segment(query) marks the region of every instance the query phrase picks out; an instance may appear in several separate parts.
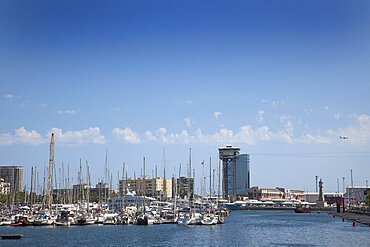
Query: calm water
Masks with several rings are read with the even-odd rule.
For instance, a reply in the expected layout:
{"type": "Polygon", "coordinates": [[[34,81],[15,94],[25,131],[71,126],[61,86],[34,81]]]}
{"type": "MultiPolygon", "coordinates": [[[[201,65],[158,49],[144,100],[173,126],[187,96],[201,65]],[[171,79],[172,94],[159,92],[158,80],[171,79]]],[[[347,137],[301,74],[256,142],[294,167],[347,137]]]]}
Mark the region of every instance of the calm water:
{"type": "Polygon", "coordinates": [[[130,225],[126,226],[105,226],[99,225],[63,227],[0,227],[0,234],[9,233],[19,233],[24,234],[23,240],[0,240],[0,246],[181,246],[309,246],[370,246],[370,227],[359,225],[353,228],[351,222],[344,222],[325,213],[319,214],[297,214],[293,212],[277,211],[233,211],[224,225],[208,226],[155,225],[143,226],[130,225]]]}

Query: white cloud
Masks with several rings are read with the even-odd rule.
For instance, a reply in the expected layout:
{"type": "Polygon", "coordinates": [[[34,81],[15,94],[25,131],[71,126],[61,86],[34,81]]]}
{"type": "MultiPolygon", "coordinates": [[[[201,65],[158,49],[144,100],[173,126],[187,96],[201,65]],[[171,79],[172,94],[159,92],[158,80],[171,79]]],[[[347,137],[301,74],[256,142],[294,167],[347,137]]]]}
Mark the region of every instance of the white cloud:
{"type": "Polygon", "coordinates": [[[106,142],[105,137],[101,135],[100,129],[97,127],[90,127],[90,128],[82,130],[72,131],[67,131],[63,133],[63,130],[60,128],[52,128],[49,134],[48,133],[49,138],[51,133],[54,133],[55,137],[55,140],[57,144],[68,145],[80,145],[89,143],[98,144],[105,144],[106,142]]]}
{"type": "Polygon", "coordinates": [[[329,109],[329,106],[325,106],[324,109],[326,111],[330,110],[329,109]]]}
{"type": "Polygon", "coordinates": [[[254,130],[250,125],[246,125],[240,127],[239,131],[235,133],[232,129],[223,128],[219,129],[216,133],[210,134],[203,134],[202,129],[197,129],[192,136],[185,130],[183,130],[179,133],[168,133],[167,128],[159,128],[156,132],[156,134],[153,138],[153,134],[149,131],[146,132],[146,135],[150,138],[146,138],[160,143],[170,144],[179,143],[185,144],[190,143],[217,144],[237,144],[235,143],[253,144],[259,141],[267,141],[271,139],[272,134],[266,126],[254,130]]]}
{"type": "Polygon", "coordinates": [[[347,142],[361,145],[370,143],[370,116],[368,115],[363,114],[359,115],[354,115],[355,125],[345,128],[340,128],[337,130],[328,130],[328,133],[334,137],[334,138],[338,138],[338,136],[345,136],[349,138],[343,141],[344,143],[347,142]]]}
{"type": "Polygon", "coordinates": [[[153,135],[151,131],[147,130],[145,133],[146,140],[151,141],[157,141],[157,140],[156,136],[153,135]]]}
{"type": "Polygon", "coordinates": [[[189,99],[186,100],[178,102],[181,104],[190,105],[194,104],[194,101],[189,99]]]}
{"type": "Polygon", "coordinates": [[[340,114],[339,113],[335,113],[337,114],[334,114],[334,118],[337,120],[341,119],[340,118],[340,114]]]}
{"type": "Polygon", "coordinates": [[[262,121],[263,123],[264,117],[265,112],[263,110],[259,110],[257,116],[257,122],[261,123],[262,121]]]}
{"type": "Polygon", "coordinates": [[[19,127],[21,128],[15,129],[14,134],[6,133],[0,135],[0,145],[26,144],[29,145],[38,145],[46,143],[49,143],[50,139],[51,133],[54,133],[57,146],[58,145],[80,145],[88,143],[99,144],[105,144],[105,137],[101,135],[99,127],[91,128],[75,131],[67,131],[63,133],[62,129],[58,128],[52,128],[45,137],[34,130],[28,131],[23,127],[19,127]]]}
{"type": "Polygon", "coordinates": [[[222,114],[223,113],[217,111],[213,113],[213,115],[215,119],[219,119],[219,118],[222,114]]]}
{"type": "Polygon", "coordinates": [[[157,129],[154,135],[151,131],[147,130],[145,133],[145,137],[146,141],[152,142],[156,142],[166,144],[170,144],[181,143],[183,144],[192,143],[196,142],[194,141],[195,137],[194,136],[190,136],[187,130],[183,130],[179,133],[168,133],[166,128],[162,127],[162,128],[157,129]]]}
{"type": "Polygon", "coordinates": [[[299,141],[299,142],[311,144],[315,143],[324,144],[328,144],[332,143],[331,139],[329,138],[318,135],[314,135],[306,134],[306,135],[300,138],[299,141]]]}
{"type": "Polygon", "coordinates": [[[140,137],[139,136],[136,132],[132,131],[130,127],[127,127],[123,129],[118,128],[114,128],[112,131],[113,135],[119,140],[124,140],[130,143],[137,144],[141,143],[140,137]]]}
{"type": "Polygon", "coordinates": [[[9,101],[13,101],[15,99],[14,95],[10,94],[7,94],[4,96],[6,100],[7,99],[9,101]]]}
{"type": "Polygon", "coordinates": [[[58,114],[63,114],[72,115],[76,114],[76,110],[67,110],[69,109],[66,110],[62,111],[64,110],[60,110],[59,109],[58,114]]]}
{"type": "Polygon", "coordinates": [[[7,133],[1,134],[0,135],[0,145],[24,144],[31,145],[38,145],[43,143],[47,140],[41,136],[37,131],[33,130],[29,131],[24,128],[25,127],[21,127],[19,128],[14,130],[14,134],[7,133]]]}
{"type": "Polygon", "coordinates": [[[46,103],[42,103],[37,106],[40,108],[46,108],[48,105],[46,103]]]}
{"type": "Polygon", "coordinates": [[[191,117],[188,117],[184,119],[184,121],[186,125],[188,128],[192,127],[192,123],[193,123],[191,119],[191,117]]]}
{"type": "Polygon", "coordinates": [[[148,130],[145,134],[147,140],[162,143],[199,143],[212,145],[237,144],[242,144],[253,145],[262,142],[266,142],[273,141],[289,143],[324,144],[334,143],[334,140],[338,139],[338,135],[348,136],[351,143],[365,144],[370,142],[370,116],[366,115],[359,115],[355,117],[355,125],[351,127],[334,130],[327,130],[324,135],[320,134],[308,133],[299,136],[295,136],[294,123],[291,116],[281,116],[280,120],[283,125],[283,128],[275,130],[270,130],[268,126],[263,126],[258,128],[254,128],[250,125],[241,125],[237,131],[223,127],[213,133],[205,134],[199,127],[193,134],[189,134],[186,130],[183,130],[179,133],[168,133],[167,128],[159,128],[154,134],[148,130]]]}
{"type": "Polygon", "coordinates": [[[276,107],[284,106],[284,103],[286,103],[282,100],[274,100],[264,99],[263,98],[262,103],[266,103],[270,104],[273,108],[278,108],[276,107]]]}
{"type": "Polygon", "coordinates": [[[34,130],[28,131],[23,127],[21,127],[15,130],[15,134],[16,142],[26,144],[37,145],[45,142],[45,139],[38,133],[34,130]]]}
{"type": "Polygon", "coordinates": [[[304,112],[306,115],[311,115],[313,113],[313,109],[305,109],[304,112]]]}
{"type": "Polygon", "coordinates": [[[10,145],[14,143],[14,140],[11,134],[7,133],[3,133],[5,134],[0,134],[0,145],[10,145]]]}

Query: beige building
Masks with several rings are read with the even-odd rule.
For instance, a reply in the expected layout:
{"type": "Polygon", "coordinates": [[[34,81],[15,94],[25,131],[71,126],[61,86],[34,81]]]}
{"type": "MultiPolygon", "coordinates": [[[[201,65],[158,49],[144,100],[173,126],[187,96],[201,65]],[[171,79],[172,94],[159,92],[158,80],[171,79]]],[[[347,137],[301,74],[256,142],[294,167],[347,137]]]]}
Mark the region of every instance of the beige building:
{"type": "Polygon", "coordinates": [[[271,200],[282,199],[285,197],[285,193],[283,188],[269,188],[257,187],[253,187],[250,189],[250,193],[252,197],[252,199],[263,200],[271,200]]]}
{"type": "Polygon", "coordinates": [[[0,178],[0,194],[5,194],[5,195],[10,193],[10,183],[6,182],[5,181],[3,178],[0,178]]]}
{"type": "Polygon", "coordinates": [[[172,196],[172,179],[154,178],[139,178],[135,179],[131,178],[126,179],[128,180],[120,180],[119,183],[119,187],[120,191],[124,191],[124,190],[128,189],[131,191],[135,191],[137,195],[143,195],[151,197],[156,198],[171,198],[172,196]]]}
{"type": "Polygon", "coordinates": [[[305,201],[305,196],[306,198],[305,192],[302,190],[292,189],[288,189],[287,191],[286,189],[285,198],[291,200],[305,201]]]}

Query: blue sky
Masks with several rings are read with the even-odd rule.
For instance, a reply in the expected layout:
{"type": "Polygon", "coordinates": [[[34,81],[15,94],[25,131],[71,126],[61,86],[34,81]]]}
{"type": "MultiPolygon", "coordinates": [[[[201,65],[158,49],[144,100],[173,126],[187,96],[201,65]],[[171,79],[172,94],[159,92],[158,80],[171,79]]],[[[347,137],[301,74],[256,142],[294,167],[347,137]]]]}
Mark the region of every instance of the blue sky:
{"type": "Polygon", "coordinates": [[[48,144],[51,132],[56,133],[56,165],[70,164],[71,175],[76,178],[80,158],[89,161],[95,182],[102,177],[106,148],[109,154],[109,166],[114,177],[125,161],[129,166],[129,175],[140,172],[143,154],[147,157],[149,175],[156,164],[163,170],[163,148],[165,148],[168,174],[172,174],[180,163],[186,167],[189,147],[193,149],[193,162],[198,176],[201,172],[200,162],[212,156],[215,162],[218,147],[228,144],[241,147],[243,152],[251,154],[252,185],[298,188],[313,192],[316,174],[322,177],[328,191],[337,191],[337,179],[345,176],[348,184],[351,167],[356,185],[364,185],[370,174],[370,80],[370,62],[369,3],[365,1],[169,1],[32,1],[0,1],[0,15],[0,155],[2,165],[23,164],[28,172],[31,166],[43,167],[48,158],[48,144]],[[339,135],[348,136],[348,140],[340,140],[339,135]]]}

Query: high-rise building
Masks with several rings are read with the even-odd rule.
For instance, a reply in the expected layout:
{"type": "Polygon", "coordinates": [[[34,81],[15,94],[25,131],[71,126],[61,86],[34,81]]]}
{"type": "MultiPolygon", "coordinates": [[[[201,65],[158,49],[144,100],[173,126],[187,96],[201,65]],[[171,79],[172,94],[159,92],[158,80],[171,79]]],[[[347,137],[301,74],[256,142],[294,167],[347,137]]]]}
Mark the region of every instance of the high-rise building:
{"type": "Polygon", "coordinates": [[[0,166],[0,177],[4,179],[4,182],[10,183],[10,192],[16,191],[14,192],[20,192],[22,191],[23,177],[23,166],[0,166]]]}
{"type": "Polygon", "coordinates": [[[229,199],[232,201],[236,200],[238,196],[247,196],[249,191],[250,185],[250,158],[249,154],[239,154],[240,148],[229,146],[224,147],[226,148],[219,148],[219,157],[222,161],[222,191],[224,199],[229,199]]]}
{"type": "Polygon", "coordinates": [[[249,154],[241,154],[236,157],[236,190],[235,194],[238,195],[248,195],[250,186],[250,158],[249,154]]]}

